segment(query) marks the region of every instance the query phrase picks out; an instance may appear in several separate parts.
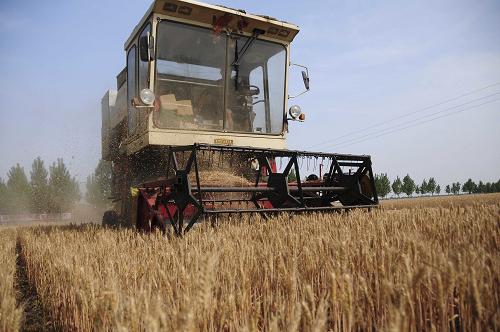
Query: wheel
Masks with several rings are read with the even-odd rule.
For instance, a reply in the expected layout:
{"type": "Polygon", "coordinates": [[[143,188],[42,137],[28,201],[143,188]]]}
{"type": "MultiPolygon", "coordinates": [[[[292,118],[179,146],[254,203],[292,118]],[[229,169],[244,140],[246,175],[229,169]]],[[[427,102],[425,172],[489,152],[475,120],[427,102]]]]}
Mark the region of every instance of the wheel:
{"type": "Polygon", "coordinates": [[[150,230],[150,206],[149,206],[147,201],[141,196],[143,195],[139,195],[137,203],[136,227],[137,230],[145,232],[149,232],[150,230]]]}
{"type": "Polygon", "coordinates": [[[118,214],[115,212],[117,211],[109,210],[105,212],[102,219],[102,226],[107,227],[118,227],[120,224],[120,222],[118,214]]]}
{"type": "Polygon", "coordinates": [[[163,217],[160,212],[156,211],[154,211],[151,220],[151,232],[155,232],[155,230],[159,230],[164,236],[166,232],[166,223],[163,217]]]}

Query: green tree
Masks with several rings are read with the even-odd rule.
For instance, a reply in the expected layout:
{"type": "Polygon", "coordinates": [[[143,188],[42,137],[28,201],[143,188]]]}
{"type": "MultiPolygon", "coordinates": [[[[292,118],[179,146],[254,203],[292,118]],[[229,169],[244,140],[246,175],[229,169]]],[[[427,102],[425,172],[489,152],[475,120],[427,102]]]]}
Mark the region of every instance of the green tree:
{"type": "Polygon", "coordinates": [[[48,212],[49,191],[48,182],[48,172],[44,164],[43,160],[38,156],[33,162],[32,167],[30,174],[31,179],[30,184],[30,192],[31,196],[30,199],[31,202],[30,207],[32,212],[37,213],[44,213],[48,212]]]}
{"type": "Polygon", "coordinates": [[[420,192],[423,196],[424,195],[429,192],[428,189],[428,184],[426,180],[424,179],[421,185],[420,186],[420,192]]]}
{"type": "Polygon", "coordinates": [[[25,212],[29,209],[30,187],[24,169],[18,164],[12,167],[11,168],[8,173],[7,187],[8,193],[7,202],[8,206],[7,209],[9,213],[21,213],[25,212]]]}
{"type": "Polygon", "coordinates": [[[475,193],[486,193],[486,187],[485,183],[484,183],[481,181],[480,180],[476,188],[475,193]]]}
{"type": "Polygon", "coordinates": [[[398,175],[398,177],[393,181],[392,186],[392,191],[399,197],[402,192],[402,182],[398,175]]]}
{"type": "Polygon", "coordinates": [[[8,190],[6,185],[3,179],[1,177],[0,180],[0,214],[7,214],[8,212],[7,196],[8,190]]]}
{"type": "Polygon", "coordinates": [[[441,190],[441,189],[440,185],[436,185],[435,193],[438,195],[440,194],[441,190]]]}
{"type": "Polygon", "coordinates": [[[477,186],[470,178],[463,184],[462,189],[462,191],[467,193],[470,194],[474,192],[475,192],[477,186]]]}
{"type": "Polygon", "coordinates": [[[420,186],[416,185],[415,188],[415,192],[417,195],[421,193],[421,191],[420,186]]]}
{"type": "Polygon", "coordinates": [[[408,173],[403,179],[402,192],[403,192],[409,197],[414,193],[415,189],[415,184],[413,180],[409,175],[408,173]]]}
{"type": "Polygon", "coordinates": [[[452,184],[451,192],[456,195],[459,194],[461,186],[459,182],[457,182],[452,184]]]}
{"type": "Polygon", "coordinates": [[[49,180],[50,202],[49,207],[50,211],[58,213],[71,211],[74,205],[80,198],[80,193],[78,183],[70,174],[62,159],[58,159],[49,168],[50,177],[49,180]]]}
{"type": "Polygon", "coordinates": [[[87,202],[95,207],[105,208],[109,201],[109,197],[111,196],[111,175],[112,173],[111,162],[100,160],[93,174],[87,177],[86,190],[86,198],[87,202]]]}
{"type": "Polygon", "coordinates": [[[445,191],[448,195],[452,192],[451,189],[450,185],[446,185],[445,190],[445,191]]]}
{"type": "Polygon", "coordinates": [[[437,185],[435,180],[432,176],[431,178],[429,178],[427,185],[427,192],[432,194],[430,195],[433,195],[435,193],[436,189],[436,185],[437,185]]]}
{"type": "Polygon", "coordinates": [[[386,173],[381,173],[383,174],[376,174],[374,180],[376,189],[378,196],[383,197],[385,197],[390,193],[391,189],[391,184],[389,179],[386,173]]]}

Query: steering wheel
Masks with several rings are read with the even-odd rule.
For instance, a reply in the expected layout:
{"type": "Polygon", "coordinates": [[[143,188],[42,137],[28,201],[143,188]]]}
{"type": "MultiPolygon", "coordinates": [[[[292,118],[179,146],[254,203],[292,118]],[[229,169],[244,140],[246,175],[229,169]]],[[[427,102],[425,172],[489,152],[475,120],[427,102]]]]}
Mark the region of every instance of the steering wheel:
{"type": "Polygon", "coordinates": [[[248,96],[255,96],[260,94],[260,89],[258,86],[252,85],[240,85],[238,90],[239,90],[241,95],[248,96]]]}

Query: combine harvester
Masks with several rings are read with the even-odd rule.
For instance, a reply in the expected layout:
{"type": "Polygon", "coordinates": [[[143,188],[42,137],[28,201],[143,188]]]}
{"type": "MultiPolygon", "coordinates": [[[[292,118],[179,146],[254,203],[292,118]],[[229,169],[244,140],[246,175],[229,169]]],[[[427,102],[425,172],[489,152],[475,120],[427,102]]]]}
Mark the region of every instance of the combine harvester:
{"type": "MultiPolygon", "coordinates": [[[[288,76],[290,63],[290,44],[299,31],[297,26],[270,17],[249,14],[244,11],[187,0],[156,0],[151,6],[125,43],[126,67],[117,77],[117,90],[108,90],[102,101],[102,158],[112,162],[112,186],[114,210],[105,212],[103,225],[128,225],[144,231],[162,230],[170,223],[178,236],[187,231],[201,218],[224,214],[325,211],[358,208],[370,208],[378,205],[370,156],[295,151],[285,149],[289,121],[302,121],[306,118],[299,106],[291,106],[287,112],[289,99],[297,97],[288,95],[288,76]]],[[[306,70],[301,73],[306,93],[309,89],[309,75],[306,67],[300,66],[306,70]]]]}

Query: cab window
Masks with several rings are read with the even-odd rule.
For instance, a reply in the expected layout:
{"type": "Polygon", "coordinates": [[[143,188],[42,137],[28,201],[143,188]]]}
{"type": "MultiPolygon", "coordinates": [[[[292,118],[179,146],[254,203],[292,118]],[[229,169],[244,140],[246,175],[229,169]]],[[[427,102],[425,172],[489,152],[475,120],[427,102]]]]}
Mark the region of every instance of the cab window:
{"type": "Polygon", "coordinates": [[[127,96],[128,114],[128,124],[129,134],[133,134],[137,125],[136,113],[136,109],[132,105],[132,99],[137,96],[136,77],[136,48],[134,45],[129,51],[127,57],[127,96]]]}

